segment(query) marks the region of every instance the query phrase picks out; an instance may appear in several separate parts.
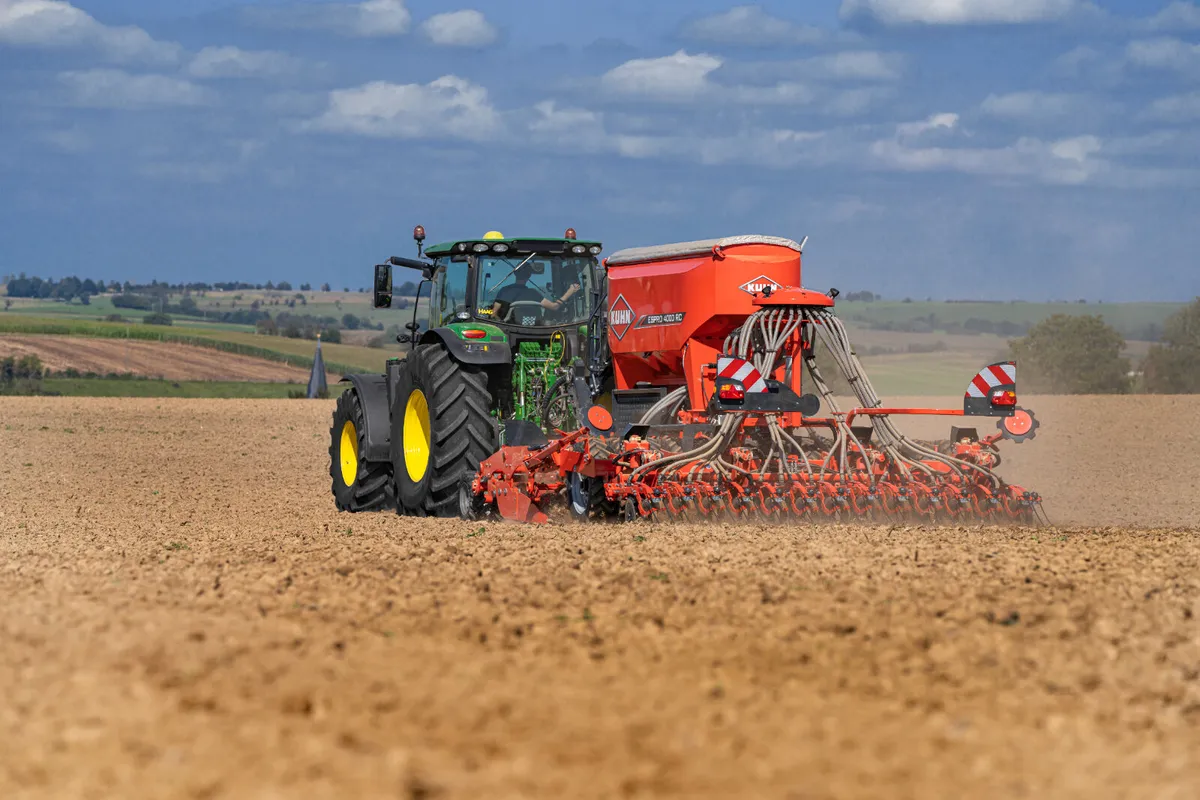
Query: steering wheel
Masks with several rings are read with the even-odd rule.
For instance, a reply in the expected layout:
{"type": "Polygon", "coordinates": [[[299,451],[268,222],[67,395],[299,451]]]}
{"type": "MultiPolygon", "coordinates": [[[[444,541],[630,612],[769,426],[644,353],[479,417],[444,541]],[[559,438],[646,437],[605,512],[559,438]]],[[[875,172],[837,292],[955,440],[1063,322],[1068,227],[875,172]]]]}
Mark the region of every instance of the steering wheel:
{"type": "Polygon", "coordinates": [[[544,319],[544,313],[545,309],[541,306],[541,301],[512,301],[503,321],[510,322],[516,322],[516,312],[520,309],[531,309],[536,311],[534,326],[544,319]]]}

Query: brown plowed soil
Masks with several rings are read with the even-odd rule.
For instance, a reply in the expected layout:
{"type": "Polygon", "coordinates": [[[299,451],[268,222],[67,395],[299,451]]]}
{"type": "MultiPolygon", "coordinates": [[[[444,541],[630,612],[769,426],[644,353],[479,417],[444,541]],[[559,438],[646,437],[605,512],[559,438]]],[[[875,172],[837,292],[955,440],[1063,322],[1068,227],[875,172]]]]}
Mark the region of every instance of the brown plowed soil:
{"type": "Polygon", "coordinates": [[[194,346],[164,342],[43,335],[0,335],[0,357],[36,355],[47,369],[58,372],[73,368],[83,373],[94,372],[101,375],[126,373],[170,380],[206,380],[284,382],[307,382],[309,370],[267,360],[194,346]]]}
{"type": "Polygon", "coordinates": [[[527,526],[402,519],[390,514],[335,514],[325,471],[330,402],[0,399],[0,798],[145,798],[342,797],[1187,798],[1200,797],[1200,542],[1197,538],[1200,399],[1120,398],[1037,401],[1043,428],[1036,441],[1007,449],[1006,471],[1041,492],[1060,528],[757,527],[718,525],[527,526]]]}

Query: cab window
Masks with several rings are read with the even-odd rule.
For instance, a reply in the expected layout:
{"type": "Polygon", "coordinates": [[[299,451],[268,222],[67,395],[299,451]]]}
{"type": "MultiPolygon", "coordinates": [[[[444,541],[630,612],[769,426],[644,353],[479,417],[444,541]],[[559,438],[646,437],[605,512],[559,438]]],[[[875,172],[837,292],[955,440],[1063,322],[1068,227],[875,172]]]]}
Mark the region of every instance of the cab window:
{"type": "Polygon", "coordinates": [[[430,314],[430,328],[440,327],[455,321],[458,314],[470,314],[471,309],[468,303],[468,264],[466,260],[454,261],[447,258],[437,260],[438,271],[432,285],[429,302],[430,314]]]}

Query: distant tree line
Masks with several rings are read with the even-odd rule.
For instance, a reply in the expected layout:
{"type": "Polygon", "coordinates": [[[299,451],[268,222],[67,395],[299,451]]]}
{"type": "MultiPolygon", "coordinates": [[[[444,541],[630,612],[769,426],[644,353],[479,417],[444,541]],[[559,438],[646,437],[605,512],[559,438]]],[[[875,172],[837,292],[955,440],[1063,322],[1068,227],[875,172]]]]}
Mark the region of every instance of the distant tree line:
{"type": "MultiPolygon", "coordinates": [[[[198,293],[212,291],[269,291],[290,292],[296,290],[290,281],[258,283],[235,281],[169,283],[153,280],[149,283],[122,282],[87,279],[72,276],[59,279],[35,277],[28,277],[22,272],[19,276],[5,276],[0,282],[7,285],[7,296],[17,298],[60,299],[75,299],[85,294],[93,296],[106,293],[169,294],[198,293]]],[[[299,284],[298,291],[313,292],[313,285],[307,282],[299,284]]],[[[330,283],[321,284],[320,291],[331,292],[330,283]]]]}
{"type": "Polygon", "coordinates": [[[1200,394],[1200,297],[1166,320],[1160,342],[1151,347],[1146,357],[1137,365],[1123,353],[1126,339],[1099,315],[1078,315],[1056,314],[1032,327],[1026,336],[1010,343],[1010,356],[1018,362],[1018,390],[1037,393],[1076,394],[1106,394],[1139,391],[1160,394],[1200,394]]]}
{"type": "Polygon", "coordinates": [[[1019,323],[1008,321],[995,321],[972,317],[963,322],[944,320],[939,318],[937,313],[930,314],[909,319],[897,321],[872,319],[861,314],[852,315],[852,319],[868,329],[877,330],[914,333],[929,333],[940,331],[948,334],[969,335],[978,335],[989,334],[1009,337],[1024,335],[1032,328],[1031,323],[1019,323]]]}
{"type": "Polygon", "coordinates": [[[57,281],[38,277],[26,277],[23,273],[17,277],[6,279],[6,292],[9,297],[22,298],[50,299],[69,303],[77,298],[84,304],[88,304],[90,297],[109,291],[109,285],[102,280],[84,279],[69,277],[57,281]]]}
{"type": "MultiPolygon", "coordinates": [[[[153,280],[148,283],[123,282],[88,279],[72,276],[59,279],[30,277],[21,272],[18,276],[6,276],[0,280],[0,284],[5,284],[7,296],[15,298],[51,299],[68,301],[94,295],[122,293],[159,296],[217,291],[269,291],[288,292],[297,291],[289,281],[254,283],[237,281],[217,282],[186,282],[172,283],[153,280]]],[[[411,280],[399,285],[395,295],[411,297],[416,295],[419,285],[411,280]]],[[[298,285],[298,292],[314,292],[313,284],[305,282],[298,285]]],[[[428,296],[431,284],[427,283],[421,288],[421,296],[428,296]]],[[[321,292],[332,292],[331,285],[327,282],[320,285],[321,292]]],[[[358,292],[367,291],[361,287],[358,292]]]]}

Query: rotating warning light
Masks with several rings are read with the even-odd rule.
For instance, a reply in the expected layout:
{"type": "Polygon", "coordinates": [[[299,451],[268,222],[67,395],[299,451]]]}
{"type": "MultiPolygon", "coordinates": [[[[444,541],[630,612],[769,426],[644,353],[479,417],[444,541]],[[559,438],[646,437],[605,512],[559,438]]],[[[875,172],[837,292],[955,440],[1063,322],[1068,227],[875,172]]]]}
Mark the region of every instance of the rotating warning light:
{"type": "Polygon", "coordinates": [[[568,228],[565,233],[564,238],[570,240],[575,240],[577,237],[576,230],[573,228],[568,228]]]}
{"type": "Polygon", "coordinates": [[[426,237],[426,233],[424,227],[421,225],[414,226],[413,235],[414,240],[420,242],[424,241],[426,237]]]}
{"type": "Polygon", "coordinates": [[[505,238],[501,232],[493,230],[486,233],[483,238],[485,240],[496,240],[505,238]]]}

